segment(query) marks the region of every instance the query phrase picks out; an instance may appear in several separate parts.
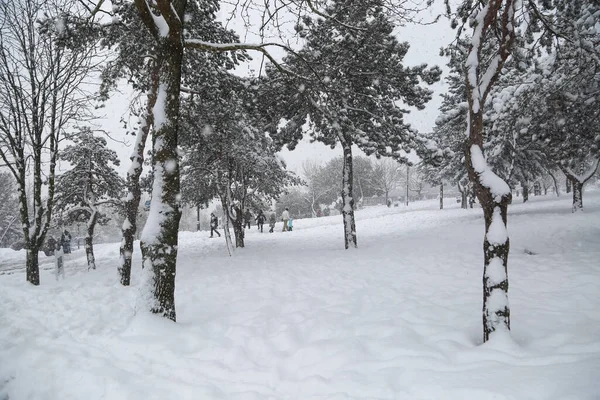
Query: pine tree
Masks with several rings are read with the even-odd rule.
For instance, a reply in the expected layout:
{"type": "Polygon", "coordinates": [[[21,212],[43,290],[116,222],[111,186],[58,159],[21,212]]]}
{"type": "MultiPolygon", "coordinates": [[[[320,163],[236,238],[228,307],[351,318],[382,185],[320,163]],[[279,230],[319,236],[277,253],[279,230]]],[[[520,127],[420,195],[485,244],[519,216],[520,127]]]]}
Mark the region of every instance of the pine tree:
{"type": "MultiPolygon", "coordinates": [[[[306,44],[297,57],[285,59],[289,69],[295,73],[297,79],[285,82],[280,78],[271,76],[271,90],[266,90],[265,99],[278,103],[272,106],[276,116],[284,118],[287,122],[277,135],[291,150],[303,135],[303,127],[308,120],[308,130],[313,138],[330,146],[341,145],[343,153],[343,167],[341,191],[345,248],[357,246],[354,212],[354,201],[352,158],[352,145],[357,144],[367,155],[388,156],[404,161],[404,154],[423,145],[415,131],[404,120],[404,115],[407,111],[397,106],[399,102],[422,109],[431,96],[431,91],[423,87],[422,83],[431,84],[439,79],[440,70],[423,64],[415,67],[404,67],[403,60],[409,47],[408,43],[399,43],[393,35],[394,26],[386,14],[383,1],[336,1],[329,4],[325,12],[330,18],[314,21],[306,18],[296,28],[305,36],[306,44]]],[[[273,131],[277,130],[278,117],[271,125],[273,131]]]]}
{"type": "Polygon", "coordinates": [[[67,221],[78,221],[87,220],[85,246],[88,269],[96,269],[96,265],[93,248],[94,230],[98,222],[105,224],[109,220],[108,216],[102,214],[99,208],[104,205],[113,205],[119,207],[125,183],[113,167],[119,165],[119,160],[115,151],[108,149],[106,139],[94,135],[90,128],[84,128],[70,139],[74,143],[66,147],[61,155],[61,160],[67,161],[73,167],[63,174],[57,177],[56,190],[56,211],[64,216],[67,221]]]}

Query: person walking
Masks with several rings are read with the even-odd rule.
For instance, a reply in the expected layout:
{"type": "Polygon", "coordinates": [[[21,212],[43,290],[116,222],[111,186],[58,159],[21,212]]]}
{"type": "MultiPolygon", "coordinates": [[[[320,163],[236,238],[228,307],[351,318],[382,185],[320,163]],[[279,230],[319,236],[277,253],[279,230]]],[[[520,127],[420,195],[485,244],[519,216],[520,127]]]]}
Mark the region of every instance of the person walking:
{"type": "Polygon", "coordinates": [[[293,229],[293,219],[291,216],[288,221],[288,231],[292,231],[293,229]]]}
{"type": "Polygon", "coordinates": [[[269,233],[273,233],[274,232],[274,228],[276,223],[276,216],[275,212],[272,212],[269,217],[269,224],[270,228],[269,233]]]}
{"type": "Polygon", "coordinates": [[[260,230],[261,233],[263,233],[263,227],[265,220],[266,222],[266,217],[261,209],[259,212],[255,220],[257,224],[257,229],[260,230]]]}
{"type": "Polygon", "coordinates": [[[246,228],[250,229],[250,227],[252,216],[249,209],[247,208],[245,213],[244,216],[244,228],[246,228]]]}
{"type": "Polygon", "coordinates": [[[60,243],[64,252],[64,254],[70,254],[71,252],[71,241],[72,237],[68,230],[65,229],[61,236],[60,241],[60,243]]]}
{"type": "Polygon", "coordinates": [[[283,227],[282,232],[284,232],[288,230],[289,211],[290,210],[286,207],[282,214],[283,227]]]}
{"type": "Polygon", "coordinates": [[[220,238],[221,234],[217,231],[218,223],[218,219],[214,213],[211,213],[211,217],[210,222],[211,231],[210,238],[213,238],[213,232],[217,234],[220,238]]]}
{"type": "Polygon", "coordinates": [[[57,242],[52,235],[50,235],[46,243],[46,248],[45,246],[44,252],[46,256],[53,256],[55,252],[57,244],[57,242]]]}

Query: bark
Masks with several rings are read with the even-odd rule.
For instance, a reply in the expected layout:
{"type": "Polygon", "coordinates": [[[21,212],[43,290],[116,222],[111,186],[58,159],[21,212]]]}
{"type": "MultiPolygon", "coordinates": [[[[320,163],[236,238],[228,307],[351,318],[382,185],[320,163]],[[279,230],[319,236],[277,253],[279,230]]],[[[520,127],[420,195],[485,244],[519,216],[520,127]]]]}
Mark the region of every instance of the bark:
{"type": "Polygon", "coordinates": [[[35,247],[31,248],[28,248],[26,254],[26,277],[27,281],[35,285],[39,285],[40,282],[39,277],[39,267],[38,260],[39,248],[35,247]]]}
{"type": "Polygon", "coordinates": [[[483,112],[487,98],[499,76],[506,60],[510,55],[515,36],[515,24],[514,17],[516,6],[516,0],[489,0],[476,17],[480,21],[474,28],[474,33],[467,57],[465,80],[469,110],[467,129],[468,137],[465,148],[465,160],[469,178],[483,210],[485,223],[483,291],[483,340],[488,341],[492,333],[498,330],[510,331],[510,311],[508,303],[508,286],[507,263],[509,251],[509,240],[506,228],[507,220],[507,208],[511,201],[511,192],[509,186],[489,168],[484,157],[484,135],[483,112]],[[479,63],[484,59],[483,50],[490,31],[496,31],[497,51],[487,65],[479,63]]]}
{"type": "Polygon", "coordinates": [[[200,205],[197,205],[196,208],[197,227],[197,231],[200,231],[200,205]]]}
{"type": "MultiPolygon", "coordinates": [[[[230,208],[228,199],[229,195],[229,192],[225,192],[223,188],[218,184],[218,192],[221,200],[221,204],[223,212],[224,218],[223,225],[223,229],[227,248],[229,256],[231,256],[235,250],[232,242],[230,230],[230,208]]],[[[217,182],[222,182],[223,176],[221,171],[217,170],[217,182]]]]}
{"type": "Polygon", "coordinates": [[[600,167],[600,159],[595,159],[588,171],[585,170],[585,166],[582,162],[578,176],[568,168],[560,167],[565,175],[568,187],[571,187],[573,192],[573,199],[572,212],[583,211],[583,203],[582,199],[583,195],[583,187],[587,181],[591,179],[600,167]]]}
{"type": "Polygon", "coordinates": [[[231,206],[235,214],[235,218],[231,219],[233,227],[235,239],[235,243],[236,247],[245,248],[244,240],[245,234],[244,226],[243,210],[235,206],[231,206]]]}
{"type": "Polygon", "coordinates": [[[343,149],[343,157],[342,190],[341,194],[342,200],[342,213],[344,228],[344,243],[346,250],[350,247],[357,248],[357,242],[354,212],[354,203],[352,183],[353,179],[352,154],[350,141],[347,138],[342,145],[343,149]]]}
{"type": "Polygon", "coordinates": [[[483,245],[484,257],[483,290],[483,334],[484,342],[489,340],[491,334],[497,330],[510,330],[510,309],[508,303],[508,283],[507,264],[510,246],[510,242],[507,233],[499,238],[497,233],[499,229],[506,233],[508,205],[511,201],[510,189],[501,195],[493,192],[491,188],[482,184],[480,177],[480,171],[476,171],[472,163],[472,144],[482,149],[483,129],[483,117],[482,113],[471,113],[471,128],[470,137],[467,141],[466,158],[467,169],[476,194],[483,210],[485,223],[485,233],[483,245]],[[491,232],[491,226],[495,226],[491,232]]]}
{"type": "Polygon", "coordinates": [[[124,204],[125,218],[122,228],[122,239],[120,247],[120,263],[118,270],[120,277],[120,283],[127,287],[130,283],[132,258],[134,249],[133,246],[137,231],[137,216],[141,194],[141,190],[139,180],[143,169],[145,145],[150,129],[153,124],[153,109],[156,103],[158,87],[158,63],[154,63],[151,68],[151,87],[148,93],[146,108],[141,123],[132,156],[130,157],[131,165],[126,177],[128,193],[124,204]]]}
{"type": "Polygon", "coordinates": [[[582,211],[583,209],[583,203],[582,199],[583,193],[583,182],[581,182],[577,180],[571,180],[571,184],[573,193],[573,199],[572,212],[582,211]]]}
{"type": "Polygon", "coordinates": [[[93,248],[93,238],[95,227],[98,217],[98,213],[94,210],[91,215],[87,225],[87,230],[85,239],[85,243],[84,247],[85,247],[88,269],[96,269],[95,258],[93,248]]]}
{"type": "Polygon", "coordinates": [[[443,202],[444,194],[443,187],[443,183],[440,183],[440,195],[439,193],[440,199],[440,209],[443,209],[443,202]]]}
{"type": "Polygon", "coordinates": [[[523,199],[523,203],[527,202],[529,199],[529,189],[527,184],[523,182],[521,183],[522,189],[523,199]]]}
{"type": "MultiPolygon", "coordinates": [[[[181,69],[183,53],[182,29],[181,22],[184,18],[185,2],[182,2],[175,16],[175,6],[171,5],[161,10],[169,25],[169,32],[167,37],[157,36],[158,61],[160,65],[159,74],[159,89],[155,109],[160,111],[160,121],[155,111],[153,138],[153,155],[152,159],[153,177],[152,198],[149,215],[142,237],[141,246],[143,261],[143,267],[147,270],[145,276],[145,291],[143,295],[148,302],[150,311],[176,321],[175,296],[175,287],[176,265],[178,250],[178,230],[181,213],[179,202],[180,188],[179,162],[177,153],[179,120],[181,69]]],[[[153,29],[157,29],[151,16],[147,16],[148,11],[145,2],[136,1],[139,10],[145,20],[146,25],[153,29]]]]}

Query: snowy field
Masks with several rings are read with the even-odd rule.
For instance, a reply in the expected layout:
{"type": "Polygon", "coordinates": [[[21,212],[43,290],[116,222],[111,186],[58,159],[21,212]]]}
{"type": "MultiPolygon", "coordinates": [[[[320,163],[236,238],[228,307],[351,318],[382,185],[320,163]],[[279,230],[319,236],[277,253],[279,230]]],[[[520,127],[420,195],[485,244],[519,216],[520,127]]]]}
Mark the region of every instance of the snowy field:
{"type": "MultiPolygon", "coordinates": [[[[446,210],[438,210],[436,200],[394,208],[376,207],[357,211],[358,250],[343,250],[341,216],[295,221],[294,232],[258,233],[255,227],[247,234],[247,247],[228,258],[223,238],[208,239],[208,232],[182,233],[177,278],[177,324],[152,316],[135,306],[141,270],[135,267],[130,288],[120,287],[117,277],[118,244],[97,245],[97,271],[87,272],[82,249],[67,258],[67,279],[56,282],[50,270],[42,270],[40,288],[26,284],[24,272],[0,271],[0,400],[47,399],[161,399],[332,399],[477,399],[550,399],[571,400],[600,399],[600,192],[587,192],[584,197],[585,213],[572,215],[569,197],[535,197],[525,205],[517,198],[509,210],[510,255],[509,266],[512,338],[498,338],[482,345],[481,309],[483,220],[480,209],[462,210],[449,198],[446,210]]],[[[0,268],[17,264],[25,253],[1,249],[0,268]]]]}

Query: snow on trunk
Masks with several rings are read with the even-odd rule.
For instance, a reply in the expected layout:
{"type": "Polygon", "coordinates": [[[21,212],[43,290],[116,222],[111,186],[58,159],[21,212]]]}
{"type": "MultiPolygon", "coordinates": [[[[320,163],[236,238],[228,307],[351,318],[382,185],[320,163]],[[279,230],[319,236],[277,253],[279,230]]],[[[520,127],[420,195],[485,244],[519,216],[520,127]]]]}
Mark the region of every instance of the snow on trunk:
{"type": "Polygon", "coordinates": [[[143,168],[145,145],[150,129],[153,123],[153,109],[156,103],[158,88],[158,71],[157,62],[150,67],[152,69],[151,78],[151,87],[147,94],[147,100],[146,109],[140,120],[140,126],[138,130],[132,155],[130,155],[131,165],[127,173],[127,193],[124,204],[125,218],[122,227],[122,238],[120,248],[120,260],[118,270],[120,278],[120,283],[127,287],[130,283],[132,258],[133,254],[133,245],[137,229],[137,215],[141,194],[141,190],[139,181],[143,168]]]}
{"type": "Polygon", "coordinates": [[[466,64],[466,75],[467,99],[469,104],[467,124],[467,143],[465,150],[465,161],[470,181],[483,210],[485,223],[484,250],[483,295],[483,341],[488,341],[493,334],[500,331],[506,332],[510,331],[510,310],[508,300],[508,286],[507,263],[509,251],[509,239],[507,229],[507,208],[511,201],[511,191],[507,183],[492,171],[488,165],[483,154],[484,138],[483,112],[487,97],[500,74],[505,61],[509,57],[515,35],[514,17],[517,0],[489,0],[474,16],[475,24],[466,64]],[[482,50],[487,43],[497,46],[496,52],[491,58],[482,56],[482,50]],[[500,36],[489,32],[501,32],[500,36]]]}
{"type": "Polygon", "coordinates": [[[585,163],[582,162],[580,169],[579,174],[575,173],[569,168],[561,167],[567,178],[567,188],[571,187],[573,194],[572,212],[574,213],[579,211],[583,211],[583,188],[586,182],[591,179],[600,167],[600,159],[595,159],[587,170],[585,168],[585,163]]]}
{"type": "Polygon", "coordinates": [[[144,273],[141,295],[141,300],[150,311],[176,321],[175,301],[175,281],[178,244],[178,231],[181,214],[180,205],[180,192],[179,163],[177,150],[178,140],[178,123],[180,104],[180,88],[183,47],[180,33],[171,30],[169,36],[158,38],[159,84],[156,103],[153,109],[154,120],[152,169],[153,174],[152,197],[148,219],[143,231],[141,243],[144,273]]]}

